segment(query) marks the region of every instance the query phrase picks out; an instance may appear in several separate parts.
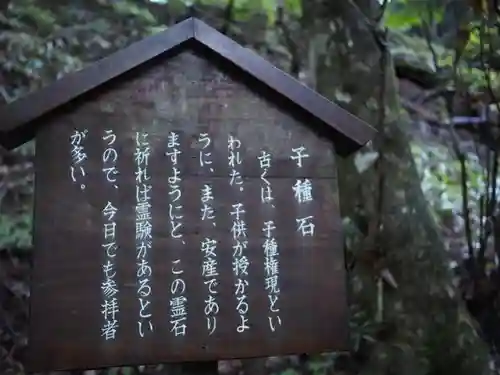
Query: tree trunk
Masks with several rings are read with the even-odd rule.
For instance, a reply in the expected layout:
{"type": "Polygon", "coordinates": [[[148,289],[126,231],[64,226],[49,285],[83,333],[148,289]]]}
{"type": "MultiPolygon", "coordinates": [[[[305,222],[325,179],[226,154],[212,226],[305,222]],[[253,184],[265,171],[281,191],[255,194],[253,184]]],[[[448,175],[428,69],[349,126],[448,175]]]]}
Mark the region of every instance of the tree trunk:
{"type": "Polygon", "coordinates": [[[400,107],[397,91],[397,82],[391,57],[386,50],[384,31],[377,28],[374,18],[379,7],[375,1],[355,1],[323,2],[319,0],[308,2],[308,9],[304,13],[310,43],[308,56],[314,55],[305,69],[316,72],[317,90],[330,99],[350,98],[344,106],[377,128],[379,135],[372,145],[356,155],[339,163],[340,202],[343,217],[350,220],[347,230],[354,229],[360,232],[356,242],[347,244],[349,253],[354,259],[351,275],[353,332],[354,338],[361,349],[355,351],[348,361],[343,363],[350,372],[377,374],[476,374],[489,372],[487,348],[476,333],[473,324],[464,311],[460,297],[454,292],[443,243],[420,186],[420,181],[410,149],[409,128],[410,120],[400,107]],[[361,173],[354,160],[369,152],[379,156],[368,170],[361,173]],[[326,30],[334,30],[325,38],[317,39],[326,30]]]}

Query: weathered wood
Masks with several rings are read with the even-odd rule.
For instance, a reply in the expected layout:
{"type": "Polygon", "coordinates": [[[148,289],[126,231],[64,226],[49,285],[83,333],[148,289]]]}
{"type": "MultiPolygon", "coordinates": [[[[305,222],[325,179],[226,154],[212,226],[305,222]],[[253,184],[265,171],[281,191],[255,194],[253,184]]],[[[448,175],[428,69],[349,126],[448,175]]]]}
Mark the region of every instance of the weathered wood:
{"type": "Polygon", "coordinates": [[[100,92],[53,118],[37,137],[36,215],[35,234],[36,247],[32,310],[31,361],[39,368],[96,367],[143,363],[252,357],[345,348],[347,323],[343,263],[336,186],[334,153],[330,143],[309,130],[289,111],[285,111],[195,53],[187,52],[138,72],[125,81],[100,92]],[[139,130],[148,132],[150,142],[149,173],[151,177],[152,247],[150,254],[152,299],[151,308],[155,331],[150,337],[140,338],[137,333],[138,315],[134,205],[136,193],[134,133],[139,130]],[[120,322],[116,341],[106,343],[101,336],[103,296],[99,287],[102,280],[104,256],[101,246],[104,221],[102,212],[109,200],[118,210],[115,221],[118,249],[116,259],[116,280],[119,286],[120,322]],[[245,205],[249,261],[248,318],[252,328],[243,335],[236,331],[240,319],[235,309],[231,206],[239,201],[245,205]],[[281,255],[279,259],[280,318],[283,325],[271,333],[267,315],[269,301],[265,288],[264,223],[273,219],[281,255]],[[207,292],[202,275],[203,256],[199,246],[207,236],[217,240],[219,323],[213,335],[208,337],[204,312],[207,292]],[[169,196],[170,157],[165,156],[170,132],[179,133],[179,164],[183,230],[183,243],[170,237],[169,196]],[[181,338],[172,336],[169,323],[170,286],[173,281],[172,261],[181,256],[189,308],[187,336],[181,338]],[[86,153],[85,177],[75,185],[69,177],[71,162],[69,140],[75,129],[89,131],[82,145],[86,153]],[[228,136],[241,139],[242,191],[229,185],[228,136]],[[113,148],[118,151],[116,183],[108,183],[102,169],[106,145],[102,138],[110,128],[117,134],[113,148]],[[262,180],[258,157],[263,149],[273,156],[268,180],[274,196],[273,206],[260,204],[262,180]],[[201,191],[206,183],[213,188],[215,225],[201,220],[201,191]],[[312,201],[307,204],[295,203],[293,185],[306,177],[313,184],[312,201]],[[211,168],[200,168],[198,135],[206,132],[211,139],[211,168]],[[311,237],[301,237],[297,230],[297,217],[314,216],[315,234],[311,237]],[[300,146],[306,147],[308,156],[302,168],[296,168],[291,151],[300,146]],[[209,102],[218,103],[218,110],[206,111],[209,102]]]}

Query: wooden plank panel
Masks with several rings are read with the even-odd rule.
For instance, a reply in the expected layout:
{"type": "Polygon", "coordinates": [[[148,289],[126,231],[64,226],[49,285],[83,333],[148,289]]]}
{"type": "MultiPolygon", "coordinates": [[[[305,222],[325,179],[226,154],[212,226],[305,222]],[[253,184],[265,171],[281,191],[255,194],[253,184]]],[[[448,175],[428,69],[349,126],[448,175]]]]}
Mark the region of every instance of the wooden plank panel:
{"type": "Polygon", "coordinates": [[[335,161],[332,146],[291,114],[195,54],[188,52],[130,76],[52,119],[37,138],[37,156],[34,271],[32,292],[30,353],[32,368],[43,370],[238,358],[346,349],[347,321],[344,265],[337,198],[335,161]],[[203,199],[208,185],[214,199],[207,202],[213,211],[203,216],[203,199]],[[146,211],[140,202],[142,189],[147,188],[150,206],[146,211]],[[271,242],[264,248],[267,234],[275,239],[279,251],[273,256],[271,242]],[[263,202],[262,188],[269,184],[273,200],[263,202]],[[173,132],[179,152],[175,164],[171,154],[173,132]],[[212,277],[217,309],[208,303],[212,277]],[[101,332],[107,321],[117,323],[115,331],[101,332]],[[184,313],[185,331],[172,323],[184,313]],[[270,155],[268,172],[261,164],[262,153],[270,155]],[[174,167],[178,170],[178,195],[173,187],[174,167]],[[216,249],[207,255],[209,240],[216,240],[216,249]],[[236,240],[248,242],[244,250],[235,249],[236,240]],[[241,221],[236,220],[235,207],[241,203],[241,221]],[[272,221],[272,234],[266,232],[266,222],[272,221]],[[249,328],[238,332],[244,318],[249,328]],[[116,283],[103,289],[106,278],[116,283]],[[238,311],[238,296],[246,295],[238,311]],[[211,264],[218,275],[208,275],[211,264]],[[233,169],[240,173],[232,184],[233,169]],[[117,211],[105,217],[111,206],[117,211]]]}

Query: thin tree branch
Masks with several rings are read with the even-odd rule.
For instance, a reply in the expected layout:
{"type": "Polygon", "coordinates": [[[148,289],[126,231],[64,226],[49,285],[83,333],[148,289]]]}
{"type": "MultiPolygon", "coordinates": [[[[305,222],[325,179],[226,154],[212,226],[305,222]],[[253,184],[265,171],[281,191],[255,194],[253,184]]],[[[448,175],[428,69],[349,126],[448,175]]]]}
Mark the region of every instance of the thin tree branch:
{"type": "MultiPolygon", "coordinates": [[[[453,122],[449,121],[449,127],[452,144],[453,149],[458,159],[460,166],[460,171],[462,198],[462,214],[465,225],[465,233],[469,257],[472,263],[474,260],[473,234],[470,215],[469,200],[469,193],[467,183],[468,179],[467,166],[467,158],[460,148],[459,140],[454,127],[453,122]]],[[[434,61],[435,67],[437,71],[441,71],[437,53],[432,44],[432,35],[430,22],[433,20],[433,16],[429,6],[428,13],[429,21],[424,20],[422,21],[426,42],[434,61]]],[[[455,84],[455,91],[452,96],[451,103],[452,103],[458,89],[458,76],[457,74],[458,62],[456,58],[453,62],[453,81],[455,84]]],[[[454,109],[452,104],[448,108],[448,116],[450,119],[454,117],[454,109]]],[[[458,58],[458,53],[455,53],[455,57],[458,58]]]]}
{"type": "Polygon", "coordinates": [[[284,5],[282,0],[277,0],[276,16],[276,20],[275,25],[281,32],[283,36],[285,45],[289,51],[291,55],[291,63],[290,72],[293,76],[297,77],[299,74],[302,66],[298,44],[294,40],[291,35],[291,32],[284,20],[284,5]]]}
{"type": "MultiPolygon", "coordinates": [[[[488,152],[487,183],[485,189],[485,208],[482,216],[480,217],[481,223],[486,222],[484,230],[480,239],[481,243],[480,250],[481,261],[484,261],[485,252],[488,244],[488,240],[494,230],[498,230],[498,221],[495,215],[495,210],[497,206],[497,179],[499,171],[499,155],[498,136],[492,132],[490,128],[485,127],[484,131],[488,131],[487,136],[495,138],[495,147],[492,152],[488,152]]],[[[480,62],[486,84],[486,88],[491,100],[495,105],[498,113],[500,113],[500,105],[496,97],[491,80],[491,71],[490,66],[486,62],[485,40],[488,35],[489,53],[489,57],[493,56],[495,51],[493,49],[491,33],[486,31],[486,20],[483,19],[479,28],[480,36],[479,46],[480,48],[480,62]]],[[[500,244],[495,244],[495,250],[500,258],[500,244]]],[[[491,126],[498,126],[498,124],[492,124],[491,126]]]]}
{"type": "Polygon", "coordinates": [[[227,35],[229,31],[229,29],[233,20],[233,13],[235,4],[235,0],[229,0],[224,12],[224,22],[222,27],[220,31],[223,34],[227,35]]]}

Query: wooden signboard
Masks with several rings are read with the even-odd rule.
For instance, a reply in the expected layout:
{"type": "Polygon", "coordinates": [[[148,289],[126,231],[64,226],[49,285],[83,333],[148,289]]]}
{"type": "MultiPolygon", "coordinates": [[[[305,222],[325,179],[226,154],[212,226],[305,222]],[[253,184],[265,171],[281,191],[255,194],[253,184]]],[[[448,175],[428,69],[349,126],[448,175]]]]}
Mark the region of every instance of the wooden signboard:
{"type": "Polygon", "coordinates": [[[373,137],[374,129],[197,19],[189,19],[158,35],[146,39],[15,103],[0,109],[2,144],[10,149],[36,136],[36,192],[30,340],[28,368],[36,371],[240,358],[347,349],[348,323],[343,252],[336,177],[335,152],[345,155],[358,149],[373,137]]]}

